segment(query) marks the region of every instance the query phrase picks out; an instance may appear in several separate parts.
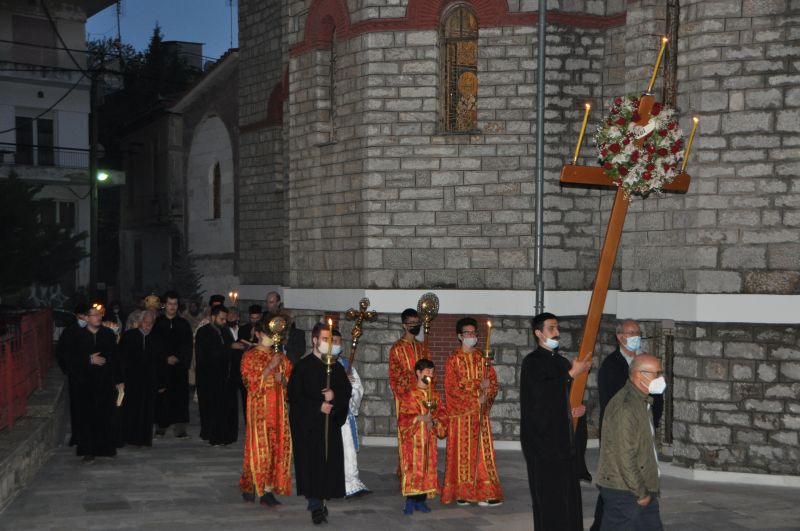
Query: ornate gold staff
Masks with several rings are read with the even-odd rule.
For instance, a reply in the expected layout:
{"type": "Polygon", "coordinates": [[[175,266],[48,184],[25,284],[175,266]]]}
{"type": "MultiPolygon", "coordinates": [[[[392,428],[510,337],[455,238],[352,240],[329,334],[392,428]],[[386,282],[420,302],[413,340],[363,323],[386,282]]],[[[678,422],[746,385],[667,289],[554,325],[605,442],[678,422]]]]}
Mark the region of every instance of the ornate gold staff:
{"type": "Polygon", "coordinates": [[[348,375],[352,372],[353,364],[359,340],[363,333],[362,328],[362,321],[372,322],[377,319],[378,313],[372,310],[367,311],[371,301],[367,298],[362,298],[359,302],[359,311],[352,308],[346,311],[345,316],[348,321],[356,320],[351,332],[352,339],[348,365],[348,375]]]}
{"type": "MultiPolygon", "coordinates": [[[[427,409],[432,418],[438,406],[437,402],[433,397],[433,379],[429,376],[423,376],[422,380],[427,386],[426,395],[427,393],[427,399],[422,402],[427,409]]],[[[428,430],[427,425],[423,422],[423,442],[424,464],[424,475],[427,475],[428,465],[428,430]]]]}
{"type": "MultiPolygon", "coordinates": [[[[332,319],[328,319],[330,335],[328,352],[322,355],[322,360],[326,367],[326,389],[330,389],[330,384],[332,368],[337,358],[332,354],[333,346],[333,323],[332,319]]],[[[328,461],[329,437],[330,412],[325,415],[325,460],[328,461]]]]}
{"type": "Polygon", "coordinates": [[[429,341],[429,331],[431,322],[435,319],[438,314],[439,308],[439,300],[437,295],[431,292],[429,292],[422,295],[418,301],[417,310],[421,317],[423,322],[423,328],[425,336],[424,341],[427,348],[429,341]]]}
{"type": "MultiPolygon", "coordinates": [[[[275,356],[285,355],[281,352],[280,346],[283,340],[284,334],[288,326],[286,319],[282,316],[275,316],[268,322],[268,328],[271,334],[270,337],[273,342],[272,348],[275,356]]],[[[275,386],[276,400],[280,399],[280,390],[278,386],[275,386]]],[[[278,364],[278,372],[282,374],[282,370],[280,362],[278,364]]]]}

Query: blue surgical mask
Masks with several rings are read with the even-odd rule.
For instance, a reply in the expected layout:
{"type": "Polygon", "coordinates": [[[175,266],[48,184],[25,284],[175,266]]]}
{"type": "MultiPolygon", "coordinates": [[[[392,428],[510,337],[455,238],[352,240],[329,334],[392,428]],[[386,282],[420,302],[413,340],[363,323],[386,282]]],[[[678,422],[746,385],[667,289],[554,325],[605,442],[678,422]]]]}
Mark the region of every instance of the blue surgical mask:
{"type": "Polygon", "coordinates": [[[338,356],[341,354],[342,350],[342,345],[336,345],[334,344],[332,348],[332,353],[333,355],[338,356]]]}
{"type": "Polygon", "coordinates": [[[626,338],[626,348],[631,351],[638,351],[641,347],[641,336],[634,336],[626,338]]]}
{"type": "Polygon", "coordinates": [[[88,324],[86,320],[81,319],[77,319],[77,323],[80,328],[85,328],[87,325],[88,324]]]}
{"type": "Polygon", "coordinates": [[[545,344],[549,349],[554,350],[558,348],[559,346],[559,341],[551,338],[547,338],[545,341],[545,344]]]}

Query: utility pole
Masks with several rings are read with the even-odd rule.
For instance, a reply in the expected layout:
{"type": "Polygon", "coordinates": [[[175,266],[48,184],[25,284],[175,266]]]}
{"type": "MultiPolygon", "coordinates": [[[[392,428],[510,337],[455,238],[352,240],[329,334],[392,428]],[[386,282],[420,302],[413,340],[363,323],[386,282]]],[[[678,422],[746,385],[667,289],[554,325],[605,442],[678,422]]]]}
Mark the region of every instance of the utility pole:
{"type": "Polygon", "coordinates": [[[90,72],[90,79],[91,83],[90,90],[89,146],[89,172],[90,194],[90,248],[89,252],[90,268],[89,295],[95,297],[97,292],[98,268],[98,208],[99,204],[97,175],[98,169],[98,124],[99,88],[98,75],[100,70],[90,72]]]}

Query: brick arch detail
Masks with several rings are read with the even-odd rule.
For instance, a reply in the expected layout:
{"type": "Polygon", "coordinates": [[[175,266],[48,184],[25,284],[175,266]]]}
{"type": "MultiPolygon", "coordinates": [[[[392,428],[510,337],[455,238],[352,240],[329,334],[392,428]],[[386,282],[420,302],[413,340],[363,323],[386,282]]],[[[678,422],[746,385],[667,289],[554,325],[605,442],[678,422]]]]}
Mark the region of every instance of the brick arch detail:
{"type": "Polygon", "coordinates": [[[331,44],[335,38],[341,39],[350,37],[351,27],[346,0],[314,0],[307,16],[302,47],[309,49],[330,49],[331,44]]]}
{"type": "Polygon", "coordinates": [[[507,0],[409,0],[409,4],[407,9],[406,20],[412,24],[428,28],[438,28],[443,12],[452,5],[461,4],[470,6],[475,12],[479,27],[491,27],[499,25],[509,17],[507,0]]]}
{"type": "Polygon", "coordinates": [[[266,119],[264,121],[264,125],[268,127],[283,126],[283,112],[284,104],[288,97],[288,69],[286,69],[281,81],[274,86],[268,99],[266,119]]]}

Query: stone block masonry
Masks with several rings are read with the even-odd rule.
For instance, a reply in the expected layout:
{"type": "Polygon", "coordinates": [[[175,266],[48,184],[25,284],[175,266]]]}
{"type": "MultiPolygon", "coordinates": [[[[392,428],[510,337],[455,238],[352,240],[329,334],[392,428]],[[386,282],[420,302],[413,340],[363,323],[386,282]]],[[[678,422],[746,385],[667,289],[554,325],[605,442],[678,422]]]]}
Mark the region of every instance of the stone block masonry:
{"type": "MultiPolygon", "coordinates": [[[[533,289],[536,60],[535,1],[472,2],[478,18],[477,129],[467,134],[449,134],[443,130],[444,76],[438,17],[451,5],[437,0],[291,1],[260,3],[240,2],[241,54],[240,106],[242,187],[253,196],[242,203],[239,266],[244,283],[300,288],[419,289],[533,289]],[[285,79],[282,122],[267,124],[267,108],[273,89],[285,79]]],[[[678,106],[681,126],[687,134],[693,113],[702,120],[687,169],[693,178],[688,194],[635,199],[630,205],[612,290],[693,294],[763,294],[792,296],[800,292],[800,212],[797,47],[798,1],[682,1],[678,41],[678,106]]],[[[545,126],[545,290],[590,290],[614,192],[558,186],[560,166],[571,157],[585,101],[593,103],[592,124],[599,122],[613,96],[645,89],[664,29],[665,3],[652,0],[561,2],[548,27],[545,126]]],[[[798,339],[796,326],[677,323],[675,350],[673,452],[677,463],[688,467],[798,474],[798,339]]],[[[391,436],[394,432],[387,362],[388,349],[399,335],[399,315],[391,314],[367,325],[357,364],[367,391],[359,423],[362,434],[391,436]]],[[[504,385],[494,411],[493,430],[500,441],[518,438],[519,363],[532,346],[527,316],[509,316],[498,327],[496,369],[504,385]]],[[[455,345],[454,316],[442,316],[434,331],[434,354],[439,361],[455,345]]],[[[576,352],[582,318],[562,318],[563,350],[576,352]]],[[[612,323],[604,321],[595,370],[614,343],[612,323]]],[[[596,375],[591,373],[588,400],[590,433],[596,434],[596,375]]],[[[298,308],[299,325],[308,330],[319,315],[298,308]]],[[[578,162],[591,164],[596,153],[589,137],[578,162]]],[[[661,337],[660,322],[644,323],[648,337],[661,337]]],[[[659,77],[654,93],[661,95],[663,80],[659,77]]],[[[657,293],[647,307],[659,308],[657,293]]]]}

